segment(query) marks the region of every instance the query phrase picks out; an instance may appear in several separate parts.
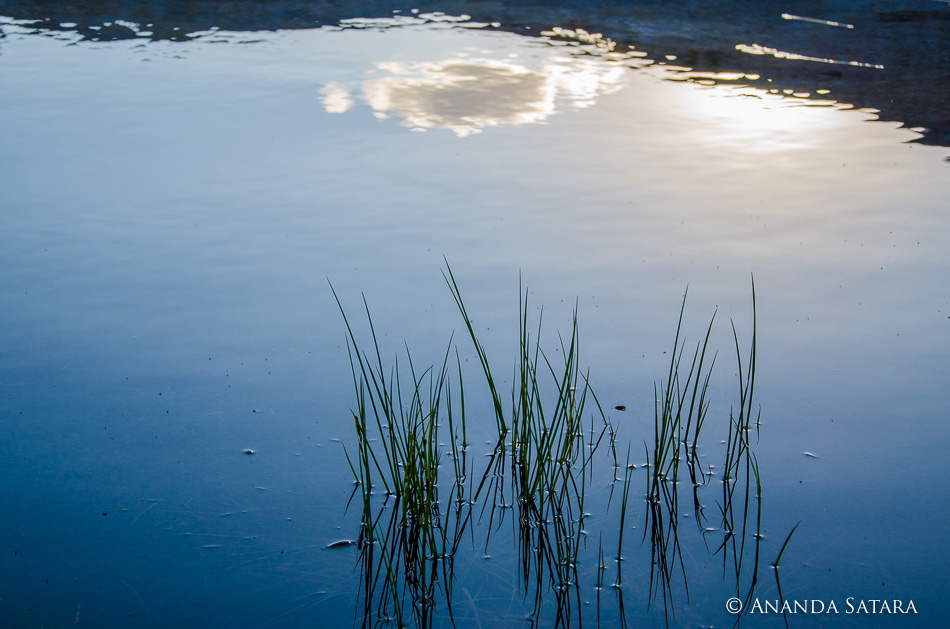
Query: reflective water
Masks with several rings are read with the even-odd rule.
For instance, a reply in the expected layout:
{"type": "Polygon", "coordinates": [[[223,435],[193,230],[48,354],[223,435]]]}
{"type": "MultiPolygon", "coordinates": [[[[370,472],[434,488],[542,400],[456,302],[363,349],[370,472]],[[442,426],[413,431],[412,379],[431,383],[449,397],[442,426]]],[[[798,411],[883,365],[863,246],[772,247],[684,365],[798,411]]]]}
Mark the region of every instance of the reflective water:
{"type": "MultiPolygon", "coordinates": [[[[802,521],[781,560],[784,598],[836,600],[841,614],[792,618],[803,625],[934,626],[948,611],[946,600],[947,402],[950,319],[946,147],[920,144],[921,133],[879,120],[816,78],[772,88],[758,66],[734,72],[663,56],[636,42],[589,35],[596,27],[551,20],[548,32],[514,33],[520,23],[380,12],[338,16],[319,28],[271,31],[207,29],[178,39],[153,35],[168,24],[69,15],[40,29],[19,9],[3,19],[0,43],[0,314],[0,447],[7,466],[2,491],[2,616],[10,626],[225,626],[351,625],[359,585],[356,548],[324,548],[357,535],[359,513],[342,513],[354,485],[339,442],[352,442],[352,386],[342,324],[327,277],[350,313],[369,300],[384,355],[394,355],[407,342],[420,365],[440,360],[450,333],[463,326],[440,273],[444,255],[453,267],[485,348],[504,374],[516,334],[519,273],[535,306],[544,305],[547,334],[567,330],[577,299],[583,362],[605,407],[626,444],[652,440],[653,382],[664,377],[680,302],[688,285],[687,336],[693,344],[718,306],[713,343],[720,352],[709,435],[725,441],[734,388],[730,318],[748,339],[754,274],[758,324],[757,398],[762,407],[761,440],[755,449],[763,483],[764,564],[773,560],[792,526],[802,521]],[[915,616],[847,615],[846,598],[915,601],[915,616]],[[89,24],[136,33],[130,40],[81,39],[89,24]]],[[[516,593],[514,555],[483,561],[477,548],[455,563],[460,587],[494,578],[505,587],[455,606],[466,623],[521,626],[531,607],[516,593]]],[[[689,605],[678,599],[678,624],[731,625],[721,564],[695,539],[683,542],[690,560],[689,605]]],[[[645,525],[642,513],[628,542],[627,621],[664,625],[662,606],[646,609],[650,549],[636,551],[645,525]]],[[[778,597],[768,569],[759,578],[762,601],[778,597]]],[[[751,626],[784,626],[781,614],[745,618],[751,626]]],[[[822,59],[834,56],[765,42],[762,46],[822,59]]],[[[800,16],[859,25],[828,12],[800,16]]],[[[800,27],[846,29],[784,18],[800,27]]]]}

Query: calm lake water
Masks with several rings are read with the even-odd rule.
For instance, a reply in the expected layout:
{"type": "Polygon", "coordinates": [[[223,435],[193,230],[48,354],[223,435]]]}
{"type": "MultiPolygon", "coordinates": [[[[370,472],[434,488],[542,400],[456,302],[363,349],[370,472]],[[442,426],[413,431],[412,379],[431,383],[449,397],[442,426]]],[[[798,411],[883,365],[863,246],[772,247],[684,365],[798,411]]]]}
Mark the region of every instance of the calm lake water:
{"type": "MultiPolygon", "coordinates": [[[[787,27],[815,42],[845,31],[832,3],[725,20],[744,34],[748,70],[686,63],[674,51],[707,23],[693,11],[626,29],[648,43],[580,31],[583,16],[500,5],[501,17],[386,10],[331,16],[312,27],[214,23],[215,15],[146,22],[107,7],[73,16],[22,3],[0,3],[0,389],[0,500],[0,624],[9,627],[361,626],[358,548],[325,548],[359,535],[359,509],[345,509],[355,485],[341,445],[355,443],[351,410],[355,402],[344,328],[328,279],[365,343],[361,295],[366,295],[385,360],[410,347],[417,365],[439,363],[454,330],[462,361],[477,361],[441,271],[451,263],[481,341],[508,388],[517,343],[519,279],[528,290],[532,317],[544,306],[542,345],[553,349],[577,305],[583,367],[633,463],[641,465],[654,430],[654,383],[666,378],[682,298],[688,287],[684,333],[691,349],[718,308],[710,346],[720,351],[710,388],[709,459],[715,467],[738,395],[732,320],[745,354],[751,338],[753,275],[757,325],[756,409],[762,412],[755,452],[762,483],[758,601],[834,601],[838,613],[788,615],[789,626],[939,626],[947,615],[950,367],[950,150],[921,121],[946,119],[945,84],[917,85],[938,107],[918,104],[914,119],[877,120],[893,90],[888,61],[770,44],[768,37],[787,27]],[[847,613],[862,601],[912,601],[916,614],[847,613]],[[834,89],[838,67],[868,76],[834,89]],[[781,560],[781,596],[771,565],[796,523],[781,560]],[[794,70],[771,81],[762,57],[794,70]]],[[[617,520],[601,510],[614,471],[599,462],[590,474],[589,565],[570,624],[637,625],[686,627],[732,626],[726,600],[737,592],[714,535],[704,540],[684,505],[672,604],[652,599],[642,470],[635,471],[624,549],[623,605],[612,588],[595,591],[598,533],[616,554],[617,520]]],[[[485,553],[480,520],[455,561],[454,613],[458,627],[554,626],[551,595],[537,613],[521,588],[511,523],[502,526],[485,553]]],[[[489,453],[493,420],[476,371],[470,373],[472,456],[489,453]]],[[[902,8],[947,25],[946,3],[930,1],[902,8]]],[[[743,615],[743,626],[785,626],[781,612],[743,615]]],[[[920,55],[945,64],[947,41],[918,41],[920,55]]],[[[719,514],[712,491],[705,509],[714,528],[719,514]]],[[[435,626],[451,626],[439,604],[435,626]]]]}

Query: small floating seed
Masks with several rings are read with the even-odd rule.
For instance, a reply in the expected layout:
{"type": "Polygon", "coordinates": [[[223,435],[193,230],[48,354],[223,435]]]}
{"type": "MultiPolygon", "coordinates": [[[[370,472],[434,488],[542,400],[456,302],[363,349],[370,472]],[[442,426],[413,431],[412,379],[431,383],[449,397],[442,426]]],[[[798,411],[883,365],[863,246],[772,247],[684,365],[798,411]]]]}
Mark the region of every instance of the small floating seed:
{"type": "Polygon", "coordinates": [[[325,547],[325,549],[332,549],[343,548],[356,545],[356,543],[350,540],[340,540],[335,542],[334,542],[325,547]]]}

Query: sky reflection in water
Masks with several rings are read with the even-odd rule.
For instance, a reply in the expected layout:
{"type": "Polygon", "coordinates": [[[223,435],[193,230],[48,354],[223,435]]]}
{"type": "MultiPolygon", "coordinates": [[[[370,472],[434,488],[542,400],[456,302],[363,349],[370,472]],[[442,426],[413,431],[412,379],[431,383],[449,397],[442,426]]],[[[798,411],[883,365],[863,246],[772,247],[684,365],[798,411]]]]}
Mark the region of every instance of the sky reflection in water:
{"type": "MultiPolygon", "coordinates": [[[[354,27],[262,33],[209,32],[197,41],[80,43],[28,34],[28,27],[5,24],[0,49],[3,209],[0,224],[3,455],[11,462],[2,523],[7,560],[3,614],[23,625],[42,613],[43,622],[138,623],[304,624],[318,618],[350,622],[354,557],[328,561],[322,546],[353,534],[359,519],[339,515],[352,487],[338,441],[351,439],[351,394],[342,324],[324,280],[328,277],[354,312],[366,292],[387,356],[407,342],[422,363],[438,359],[458,319],[438,271],[444,254],[452,263],[490,355],[504,366],[515,317],[519,270],[550,327],[563,329],[577,297],[585,362],[601,400],[629,409],[613,417],[636,445],[652,432],[653,382],[662,376],[683,291],[689,285],[689,337],[695,340],[717,305],[721,322],[713,342],[724,356],[715,402],[731,400],[729,317],[749,331],[752,272],[758,289],[763,440],[757,452],[766,486],[765,531],[771,554],[798,520],[803,521],[783,561],[786,597],[913,597],[920,612],[915,624],[947,612],[941,584],[931,581],[945,563],[947,357],[950,353],[945,149],[905,144],[919,135],[834,102],[835,94],[769,92],[744,75],[705,75],[563,31],[542,39],[404,18],[399,28],[354,27]]],[[[715,585],[697,586],[682,622],[728,622],[715,585]]],[[[525,612],[515,601],[497,613],[516,620],[525,612]]]]}

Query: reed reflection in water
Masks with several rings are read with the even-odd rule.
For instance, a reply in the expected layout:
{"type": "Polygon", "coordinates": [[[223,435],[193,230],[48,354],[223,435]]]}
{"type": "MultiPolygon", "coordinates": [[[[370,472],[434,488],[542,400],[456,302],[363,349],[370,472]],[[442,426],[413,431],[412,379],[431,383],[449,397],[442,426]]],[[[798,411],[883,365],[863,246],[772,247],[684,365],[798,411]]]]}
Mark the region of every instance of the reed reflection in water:
{"type": "MultiPolygon", "coordinates": [[[[455,591],[458,555],[465,548],[506,551],[508,542],[516,549],[518,589],[511,598],[522,598],[531,624],[552,622],[557,628],[583,624],[588,593],[595,593],[594,621],[600,624],[608,556],[615,556],[613,621],[627,627],[624,588],[636,567],[626,568],[623,551],[630,520],[646,521],[641,545],[650,545],[648,607],[662,604],[666,625],[675,619],[680,590],[688,603],[691,562],[681,551],[680,485],[688,479],[697,534],[711,554],[720,556],[723,579],[746,604],[751,600],[758,582],[762,536],[762,485],[754,449],[761,411],[753,401],[756,360],[756,334],[754,322],[750,350],[744,359],[738,333],[733,325],[740,397],[730,412],[721,473],[704,460],[703,430],[710,408],[708,390],[717,355],[708,348],[715,315],[702,342],[686,354],[683,299],[666,380],[657,384],[653,444],[644,443],[647,473],[642,516],[631,497],[639,465],[631,462],[632,443],[627,446],[625,459],[618,454],[618,430],[588,384],[588,374],[581,369],[576,309],[570,335],[560,338],[553,351],[541,349],[541,316],[530,318],[527,290],[519,306],[519,345],[509,406],[505,403],[484,347],[478,340],[451,269],[444,273],[476,353],[494,414],[498,438],[484,465],[477,465],[469,443],[461,350],[450,340],[442,363],[418,372],[409,352],[389,368],[381,356],[368,306],[366,311],[372,342],[368,351],[362,349],[338,298],[347,329],[356,400],[353,415],[357,446],[346,457],[358,485],[351,498],[362,510],[358,540],[360,577],[359,606],[363,627],[390,622],[430,627],[446,620],[454,625],[461,612],[455,591]],[[593,509],[602,509],[609,527],[597,534],[596,556],[588,527],[593,509]],[[611,474],[606,495],[587,496],[603,475],[596,462],[611,474]]],[[[469,579],[460,581],[472,606],[469,579]]],[[[779,558],[789,542],[787,538],[774,564],[777,584],[779,558]]]]}

